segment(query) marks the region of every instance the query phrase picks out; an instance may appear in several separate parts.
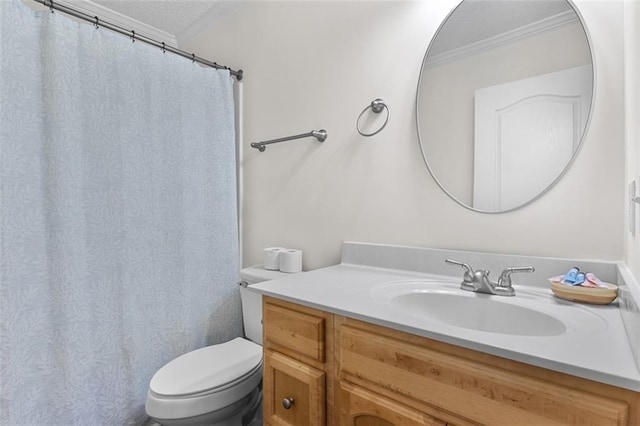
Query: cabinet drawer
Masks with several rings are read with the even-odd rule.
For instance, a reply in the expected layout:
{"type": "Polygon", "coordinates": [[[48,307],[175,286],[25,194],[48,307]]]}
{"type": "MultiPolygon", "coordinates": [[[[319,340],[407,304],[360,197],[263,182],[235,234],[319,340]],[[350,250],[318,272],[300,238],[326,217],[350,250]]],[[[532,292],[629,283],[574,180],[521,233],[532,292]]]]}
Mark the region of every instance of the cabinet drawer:
{"type": "Polygon", "coordinates": [[[266,302],[263,311],[265,340],[308,357],[321,363],[325,361],[325,320],[320,314],[316,315],[286,308],[278,305],[266,302]]]}
{"type": "Polygon", "coordinates": [[[627,424],[629,405],[625,402],[544,381],[528,376],[519,375],[479,362],[431,349],[427,344],[421,345],[374,333],[346,325],[340,327],[339,354],[340,378],[353,381],[363,386],[383,387],[403,396],[424,402],[441,410],[451,412],[475,422],[492,425],[583,425],[602,426],[627,424]]]}
{"type": "Polygon", "coordinates": [[[347,426],[447,426],[445,422],[405,406],[397,402],[348,383],[340,382],[340,425],[347,426]]]}
{"type": "Polygon", "coordinates": [[[325,402],[325,374],[321,371],[276,352],[265,350],[265,358],[263,383],[264,395],[264,406],[265,424],[270,425],[287,425],[298,426],[302,425],[315,426],[324,426],[326,421],[325,402]]]}

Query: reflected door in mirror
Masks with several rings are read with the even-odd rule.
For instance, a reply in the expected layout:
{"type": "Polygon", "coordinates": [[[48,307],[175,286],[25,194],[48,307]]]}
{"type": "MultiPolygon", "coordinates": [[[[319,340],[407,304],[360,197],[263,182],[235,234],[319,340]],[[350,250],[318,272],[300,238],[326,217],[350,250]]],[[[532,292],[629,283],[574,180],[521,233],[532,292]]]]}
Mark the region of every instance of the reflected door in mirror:
{"type": "Polygon", "coordinates": [[[591,66],[583,66],[476,90],[475,97],[474,172],[473,207],[480,210],[493,211],[510,210],[534,198],[557,179],[571,159],[579,144],[582,131],[586,122],[591,98],[591,66]]]}

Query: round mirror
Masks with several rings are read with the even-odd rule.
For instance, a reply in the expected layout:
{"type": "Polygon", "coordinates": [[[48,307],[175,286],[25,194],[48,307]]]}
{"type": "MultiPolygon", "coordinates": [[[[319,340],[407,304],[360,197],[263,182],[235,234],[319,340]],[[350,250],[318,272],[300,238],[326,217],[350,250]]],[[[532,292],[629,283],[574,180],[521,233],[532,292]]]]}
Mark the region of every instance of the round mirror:
{"type": "Polygon", "coordinates": [[[427,50],[419,78],[416,102],[418,138],[424,159],[430,172],[440,187],[459,204],[476,211],[491,213],[510,211],[523,206],[538,198],[560,179],[575,157],[585,133],[593,100],[593,60],[588,38],[579,15],[567,0],[463,0],[450,14],[438,30],[427,50]]]}

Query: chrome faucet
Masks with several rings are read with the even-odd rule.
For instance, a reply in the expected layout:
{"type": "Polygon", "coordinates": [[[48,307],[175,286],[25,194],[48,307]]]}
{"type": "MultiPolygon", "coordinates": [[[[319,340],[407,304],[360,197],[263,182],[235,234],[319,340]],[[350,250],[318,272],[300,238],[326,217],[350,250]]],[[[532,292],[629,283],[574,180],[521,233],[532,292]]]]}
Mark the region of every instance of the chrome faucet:
{"type": "Polygon", "coordinates": [[[511,274],[522,272],[535,272],[535,267],[516,267],[504,269],[496,282],[492,282],[489,278],[490,271],[484,270],[478,270],[474,271],[471,266],[465,263],[449,259],[445,259],[446,263],[461,266],[464,270],[463,279],[461,283],[461,289],[468,291],[505,296],[515,296],[515,290],[512,286],[511,274]]]}

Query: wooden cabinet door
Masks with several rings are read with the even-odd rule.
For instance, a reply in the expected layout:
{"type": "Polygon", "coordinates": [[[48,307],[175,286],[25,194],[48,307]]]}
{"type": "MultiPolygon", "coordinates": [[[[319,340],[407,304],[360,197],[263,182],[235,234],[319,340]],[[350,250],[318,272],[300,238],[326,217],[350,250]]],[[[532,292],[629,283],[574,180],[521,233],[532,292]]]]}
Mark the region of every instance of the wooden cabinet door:
{"type": "Polygon", "coordinates": [[[339,411],[341,426],[445,426],[446,423],[394,401],[361,388],[345,382],[340,382],[339,411]]]}
{"type": "Polygon", "coordinates": [[[325,373],[319,370],[274,351],[265,350],[264,375],[263,379],[264,389],[264,418],[266,425],[317,426],[324,426],[326,421],[325,406],[325,373]]]}

